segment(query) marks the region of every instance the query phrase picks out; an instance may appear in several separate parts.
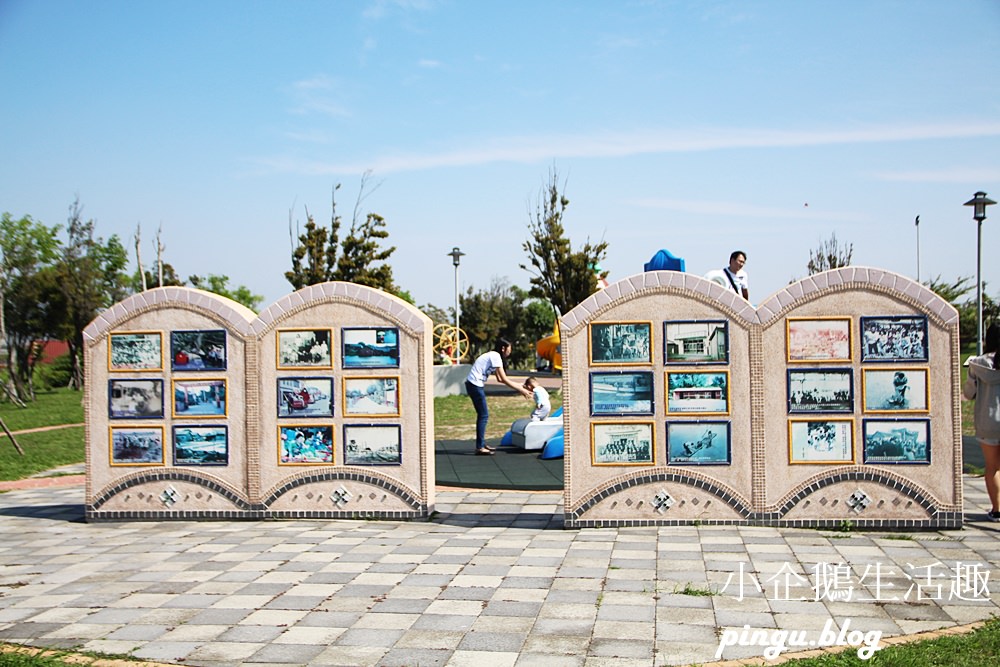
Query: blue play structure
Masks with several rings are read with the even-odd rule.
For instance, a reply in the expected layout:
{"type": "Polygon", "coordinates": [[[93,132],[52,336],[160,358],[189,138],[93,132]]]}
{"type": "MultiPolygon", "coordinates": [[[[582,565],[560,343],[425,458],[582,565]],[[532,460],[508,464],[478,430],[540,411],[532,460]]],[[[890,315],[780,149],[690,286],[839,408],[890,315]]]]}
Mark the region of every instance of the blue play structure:
{"type": "Polygon", "coordinates": [[[652,257],[650,261],[644,264],[644,271],[668,270],[681,272],[685,272],[685,259],[673,256],[667,249],[661,249],[652,257]]]}
{"type": "Polygon", "coordinates": [[[529,451],[541,450],[539,457],[544,460],[563,458],[564,454],[564,439],[562,413],[562,406],[544,420],[538,421],[533,421],[529,418],[517,419],[512,425],[510,430],[502,437],[500,445],[507,447],[517,447],[529,451]]]}

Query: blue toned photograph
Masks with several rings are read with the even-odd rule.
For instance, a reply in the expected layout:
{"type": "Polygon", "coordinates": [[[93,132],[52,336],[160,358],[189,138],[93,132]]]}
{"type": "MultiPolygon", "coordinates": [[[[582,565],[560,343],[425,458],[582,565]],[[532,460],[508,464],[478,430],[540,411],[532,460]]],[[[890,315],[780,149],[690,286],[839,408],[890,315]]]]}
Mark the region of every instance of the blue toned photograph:
{"type": "Polygon", "coordinates": [[[226,379],[206,379],[204,380],[173,380],[174,405],[173,416],[190,418],[224,416],[227,412],[227,400],[226,379]]]}
{"type": "Polygon", "coordinates": [[[930,419],[864,419],[863,424],[863,461],[867,464],[930,464],[930,419]]]}
{"type": "Polygon", "coordinates": [[[173,429],[173,457],[174,465],[207,466],[223,466],[228,464],[228,434],[227,427],[223,425],[204,426],[188,425],[175,425],[173,429]]]}
{"type": "Polygon", "coordinates": [[[343,368],[398,368],[400,360],[398,328],[393,327],[369,327],[365,328],[342,328],[342,360],[343,368]]]}
{"type": "Polygon", "coordinates": [[[111,427],[110,432],[111,447],[110,452],[110,462],[111,466],[142,465],[163,465],[164,461],[163,442],[163,428],[158,426],[149,428],[135,427],[111,427]]]}
{"type": "Polygon", "coordinates": [[[591,416],[653,414],[653,375],[651,371],[631,372],[591,372],[590,380],[591,416]]]}
{"type": "Polygon", "coordinates": [[[729,398],[728,371],[700,372],[666,372],[666,391],[667,395],[666,408],[667,413],[715,414],[722,415],[729,415],[729,398]]]}
{"type": "Polygon", "coordinates": [[[333,446],[333,427],[328,425],[304,425],[300,426],[280,426],[278,430],[279,444],[279,465],[299,465],[330,464],[334,463],[333,446]]]}
{"type": "Polygon", "coordinates": [[[692,422],[668,422],[666,426],[668,458],[668,464],[679,465],[727,465],[731,463],[731,429],[729,421],[696,421],[692,422]]]}

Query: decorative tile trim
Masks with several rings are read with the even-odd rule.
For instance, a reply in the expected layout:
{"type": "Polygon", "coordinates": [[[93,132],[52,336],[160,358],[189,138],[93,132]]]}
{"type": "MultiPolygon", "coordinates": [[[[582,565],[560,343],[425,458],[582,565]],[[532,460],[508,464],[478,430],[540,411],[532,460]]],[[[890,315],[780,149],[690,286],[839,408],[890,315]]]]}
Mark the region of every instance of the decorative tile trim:
{"type": "Polygon", "coordinates": [[[100,339],[110,331],[120,326],[126,320],[148,311],[161,308],[163,304],[171,304],[179,307],[201,312],[218,321],[238,335],[248,337],[252,335],[251,322],[258,316],[249,309],[236,302],[210,292],[184,287],[159,287],[131,296],[98,315],[84,330],[83,335],[85,344],[90,344],[100,339]]]}
{"type": "Polygon", "coordinates": [[[783,516],[809,496],[825,487],[844,482],[871,482],[898,491],[918,504],[932,516],[938,512],[937,503],[926,490],[922,489],[912,482],[896,474],[874,468],[859,469],[853,468],[839,468],[824,474],[818,474],[800,485],[775,506],[774,511],[783,516]]]}
{"type": "MultiPolygon", "coordinates": [[[[745,518],[752,514],[750,503],[733,489],[705,476],[692,473],[662,470],[651,472],[645,471],[612,479],[606,485],[589,496],[574,510],[568,510],[566,515],[575,518],[583,515],[602,501],[628,489],[649,484],[675,483],[700,489],[714,495],[745,518]]],[[[649,525],[660,525],[655,523],[649,525]]]]}
{"type": "MultiPolygon", "coordinates": [[[[416,512],[427,505],[421,501],[418,495],[394,479],[374,472],[361,471],[356,469],[333,469],[324,471],[312,471],[303,473],[284,480],[280,485],[271,489],[266,495],[262,503],[265,508],[271,505],[282,496],[301,486],[319,482],[355,482],[377,487],[390,493],[411,507],[416,512]]],[[[315,512],[311,510],[295,510],[305,516],[315,516],[315,512]]],[[[347,512],[347,514],[356,515],[358,512],[347,512]]],[[[385,513],[377,513],[381,516],[385,513]]]]}
{"type": "Polygon", "coordinates": [[[105,504],[113,498],[129,489],[145,484],[176,481],[194,484],[219,495],[240,510],[247,511],[251,508],[251,503],[234,489],[222,483],[218,479],[200,473],[194,470],[168,469],[151,471],[143,471],[117,479],[111,486],[107,487],[97,494],[94,499],[89,505],[88,511],[97,511],[105,504]]]}

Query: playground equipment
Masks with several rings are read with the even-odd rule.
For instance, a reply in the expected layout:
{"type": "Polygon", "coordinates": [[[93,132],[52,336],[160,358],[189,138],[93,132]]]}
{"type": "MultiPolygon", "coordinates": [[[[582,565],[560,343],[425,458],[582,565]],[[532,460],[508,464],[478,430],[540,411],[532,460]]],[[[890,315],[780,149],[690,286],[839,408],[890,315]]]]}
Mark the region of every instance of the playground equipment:
{"type": "Polygon", "coordinates": [[[446,324],[437,324],[433,331],[433,350],[436,357],[448,364],[456,364],[467,356],[469,348],[469,340],[467,334],[459,328],[446,324]]]}
{"type": "Polygon", "coordinates": [[[538,421],[533,421],[529,418],[518,419],[513,422],[510,429],[501,440],[501,446],[510,446],[519,448],[529,451],[536,451],[541,450],[540,458],[544,460],[560,458],[564,457],[564,436],[563,432],[562,407],[559,407],[546,419],[538,421]]]}
{"type": "Polygon", "coordinates": [[[536,352],[539,357],[549,362],[553,371],[557,372],[561,371],[561,367],[562,359],[560,349],[560,337],[558,323],[556,323],[552,334],[541,339],[536,344],[536,352]]]}
{"type": "Polygon", "coordinates": [[[661,249],[654,254],[650,261],[644,264],[644,271],[650,271],[667,270],[685,272],[685,259],[673,256],[667,249],[661,249]]]}

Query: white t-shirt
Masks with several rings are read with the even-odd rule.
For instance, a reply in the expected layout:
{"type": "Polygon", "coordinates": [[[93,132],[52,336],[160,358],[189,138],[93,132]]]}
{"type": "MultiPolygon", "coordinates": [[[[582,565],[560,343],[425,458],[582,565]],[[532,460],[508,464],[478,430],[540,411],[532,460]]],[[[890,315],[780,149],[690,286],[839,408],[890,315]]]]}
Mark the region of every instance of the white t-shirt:
{"type": "MultiPolygon", "coordinates": [[[[730,278],[734,282],[739,289],[735,290],[742,296],[742,290],[746,289],[749,292],[748,280],[748,276],[745,270],[741,269],[734,274],[727,266],[723,270],[727,276],[727,283],[730,278]]],[[[728,285],[732,288],[732,282],[728,285]]]]}
{"type": "Polygon", "coordinates": [[[551,406],[549,396],[544,387],[536,386],[533,390],[533,397],[535,402],[536,408],[531,414],[532,421],[540,421],[545,419],[551,411],[551,406]]]}
{"type": "Polygon", "coordinates": [[[474,362],[466,379],[467,382],[479,387],[484,387],[486,382],[493,373],[499,368],[503,368],[503,359],[499,352],[495,351],[491,351],[481,355],[474,362]]]}

